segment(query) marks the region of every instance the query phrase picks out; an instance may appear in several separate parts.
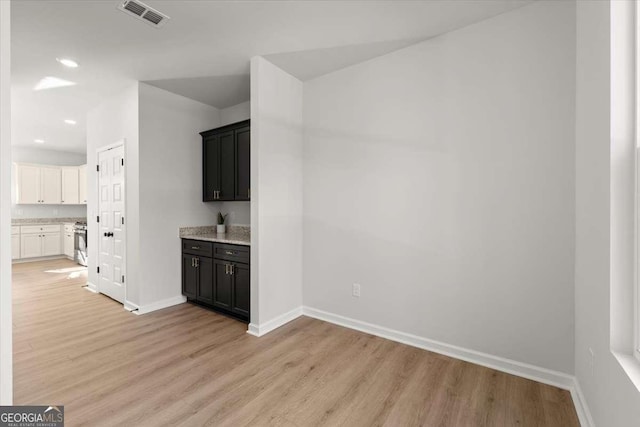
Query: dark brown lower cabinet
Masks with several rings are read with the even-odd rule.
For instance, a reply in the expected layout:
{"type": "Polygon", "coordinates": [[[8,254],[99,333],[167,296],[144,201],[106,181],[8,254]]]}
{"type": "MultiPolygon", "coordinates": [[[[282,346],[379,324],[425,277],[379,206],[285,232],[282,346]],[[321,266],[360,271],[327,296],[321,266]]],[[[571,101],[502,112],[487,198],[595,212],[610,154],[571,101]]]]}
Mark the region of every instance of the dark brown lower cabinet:
{"type": "Polygon", "coordinates": [[[182,291],[188,300],[195,302],[245,321],[250,321],[250,279],[249,252],[247,246],[220,244],[183,239],[182,270],[182,291]]]}
{"type": "Polygon", "coordinates": [[[182,285],[183,295],[190,299],[207,304],[213,303],[213,266],[212,259],[196,255],[183,253],[182,258],[182,285]]]}
{"type": "Polygon", "coordinates": [[[232,296],[233,298],[232,289],[233,285],[232,281],[232,277],[229,273],[229,264],[227,261],[215,259],[214,261],[215,267],[215,280],[213,304],[215,306],[227,310],[232,310],[232,296]]]}
{"type": "Polygon", "coordinates": [[[233,288],[232,311],[238,315],[241,316],[249,317],[250,299],[250,272],[249,265],[237,263],[233,267],[233,288]]]}

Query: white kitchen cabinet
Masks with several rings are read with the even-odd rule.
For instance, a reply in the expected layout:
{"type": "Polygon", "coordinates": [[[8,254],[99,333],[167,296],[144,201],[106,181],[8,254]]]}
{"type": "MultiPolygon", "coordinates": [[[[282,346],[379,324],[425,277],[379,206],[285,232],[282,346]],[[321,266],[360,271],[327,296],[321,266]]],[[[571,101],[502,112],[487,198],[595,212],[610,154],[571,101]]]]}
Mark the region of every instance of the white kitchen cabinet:
{"type": "Polygon", "coordinates": [[[12,233],[11,237],[12,247],[12,259],[19,259],[21,255],[20,250],[20,227],[14,226],[12,226],[12,233]]]}
{"type": "Polygon", "coordinates": [[[79,167],[63,167],[61,170],[61,183],[62,187],[61,192],[62,193],[61,200],[61,204],[79,204],[79,167]]]}
{"type": "Polygon", "coordinates": [[[68,257],[73,259],[74,255],[74,235],[73,224],[65,224],[62,239],[63,237],[63,254],[68,257]]]}
{"type": "Polygon", "coordinates": [[[12,259],[18,259],[21,257],[20,248],[20,235],[12,235],[12,240],[11,238],[12,246],[12,259]]]}
{"type": "Polygon", "coordinates": [[[61,204],[62,196],[62,175],[61,168],[56,166],[31,165],[27,164],[15,164],[16,172],[17,204],[61,204]]]}
{"type": "Polygon", "coordinates": [[[87,204],[87,165],[83,165],[78,168],[79,174],[79,204],[87,204]]]}
{"type": "Polygon", "coordinates": [[[42,256],[42,249],[41,234],[21,234],[20,239],[20,258],[29,258],[38,257],[42,256]]]}
{"type": "Polygon", "coordinates": [[[61,254],[61,234],[59,231],[56,233],[46,233],[42,234],[42,256],[52,256],[61,254]]]}
{"type": "Polygon", "coordinates": [[[59,255],[62,253],[61,248],[61,233],[59,225],[36,225],[34,226],[22,226],[20,236],[20,258],[29,258],[49,256],[59,255]]]}
{"type": "Polygon", "coordinates": [[[43,204],[61,204],[62,198],[62,188],[61,167],[53,167],[43,166],[41,169],[41,199],[43,204]]]}
{"type": "Polygon", "coordinates": [[[29,165],[16,165],[17,189],[17,204],[36,204],[40,203],[41,169],[39,166],[29,165]]]}

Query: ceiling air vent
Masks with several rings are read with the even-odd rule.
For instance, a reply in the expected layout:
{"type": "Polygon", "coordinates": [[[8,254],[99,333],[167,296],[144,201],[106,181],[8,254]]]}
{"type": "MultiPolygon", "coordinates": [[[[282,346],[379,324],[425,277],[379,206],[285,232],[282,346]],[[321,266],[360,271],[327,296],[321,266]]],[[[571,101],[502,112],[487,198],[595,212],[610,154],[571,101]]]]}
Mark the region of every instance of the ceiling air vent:
{"type": "Polygon", "coordinates": [[[119,4],[118,9],[126,13],[131,16],[143,21],[155,27],[162,26],[169,18],[168,16],[154,9],[139,1],[130,0],[126,0],[119,4]]]}

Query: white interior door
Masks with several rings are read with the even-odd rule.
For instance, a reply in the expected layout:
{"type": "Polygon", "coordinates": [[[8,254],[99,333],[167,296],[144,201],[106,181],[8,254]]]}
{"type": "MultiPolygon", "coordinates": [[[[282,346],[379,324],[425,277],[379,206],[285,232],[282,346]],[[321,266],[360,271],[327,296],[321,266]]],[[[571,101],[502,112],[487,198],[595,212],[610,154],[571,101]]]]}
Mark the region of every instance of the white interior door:
{"type": "Polygon", "coordinates": [[[99,291],[117,301],[124,302],[125,293],[124,284],[125,250],[124,199],[125,195],[124,186],[124,145],[116,147],[99,153],[99,169],[98,173],[99,193],[99,258],[98,263],[99,269],[99,291]]]}

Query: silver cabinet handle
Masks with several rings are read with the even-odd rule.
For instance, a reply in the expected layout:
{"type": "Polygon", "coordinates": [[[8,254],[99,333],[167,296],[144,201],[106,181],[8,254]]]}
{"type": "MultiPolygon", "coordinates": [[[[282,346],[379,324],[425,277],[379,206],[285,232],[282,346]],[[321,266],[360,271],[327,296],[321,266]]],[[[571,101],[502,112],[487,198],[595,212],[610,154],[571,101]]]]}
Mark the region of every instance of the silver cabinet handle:
{"type": "Polygon", "coordinates": [[[191,249],[196,249],[197,250],[201,248],[198,246],[192,246],[191,249]]]}
{"type": "Polygon", "coordinates": [[[234,253],[231,251],[225,251],[225,253],[229,255],[233,255],[234,253]]]}
{"type": "Polygon", "coordinates": [[[227,264],[225,264],[225,274],[229,274],[229,265],[227,264]]]}
{"type": "Polygon", "coordinates": [[[195,267],[195,258],[192,257],[191,262],[192,260],[191,266],[194,267],[195,267]]]}

